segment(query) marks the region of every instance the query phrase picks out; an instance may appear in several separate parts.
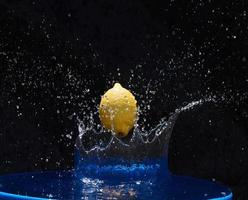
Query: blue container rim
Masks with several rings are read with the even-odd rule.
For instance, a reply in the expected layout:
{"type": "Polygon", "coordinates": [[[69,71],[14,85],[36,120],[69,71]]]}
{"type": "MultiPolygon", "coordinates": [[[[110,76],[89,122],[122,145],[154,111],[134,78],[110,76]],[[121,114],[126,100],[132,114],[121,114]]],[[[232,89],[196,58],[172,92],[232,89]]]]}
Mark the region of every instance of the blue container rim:
{"type": "Polygon", "coordinates": [[[0,198],[4,197],[2,198],[7,199],[18,199],[33,200],[45,200],[48,198],[43,198],[28,196],[15,194],[4,192],[0,192],[0,198]]]}
{"type": "MultiPolygon", "coordinates": [[[[6,198],[9,199],[18,199],[33,200],[46,200],[49,198],[43,198],[28,196],[20,195],[4,192],[0,192],[0,197],[4,197],[6,200],[6,198]]],[[[230,194],[224,197],[215,198],[209,199],[207,200],[232,200],[233,195],[232,192],[230,194]]]]}

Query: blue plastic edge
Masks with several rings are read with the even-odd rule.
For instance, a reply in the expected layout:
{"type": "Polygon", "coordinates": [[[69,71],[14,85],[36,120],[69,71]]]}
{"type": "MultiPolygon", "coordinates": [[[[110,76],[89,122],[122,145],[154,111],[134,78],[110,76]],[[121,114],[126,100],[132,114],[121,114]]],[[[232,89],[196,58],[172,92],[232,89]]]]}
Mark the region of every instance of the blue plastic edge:
{"type": "Polygon", "coordinates": [[[43,198],[35,197],[20,195],[3,192],[0,192],[0,199],[19,199],[24,200],[22,199],[29,200],[48,200],[48,198],[43,198]]]}
{"type": "MultiPolygon", "coordinates": [[[[19,195],[12,194],[10,193],[0,192],[0,197],[11,199],[19,199],[34,200],[49,200],[46,198],[42,198],[34,197],[19,195]]],[[[224,197],[209,199],[210,200],[232,200],[233,195],[231,192],[230,194],[224,197]]]]}
{"type": "Polygon", "coordinates": [[[233,195],[232,192],[230,194],[224,197],[217,198],[207,199],[210,200],[232,200],[233,195]]]}

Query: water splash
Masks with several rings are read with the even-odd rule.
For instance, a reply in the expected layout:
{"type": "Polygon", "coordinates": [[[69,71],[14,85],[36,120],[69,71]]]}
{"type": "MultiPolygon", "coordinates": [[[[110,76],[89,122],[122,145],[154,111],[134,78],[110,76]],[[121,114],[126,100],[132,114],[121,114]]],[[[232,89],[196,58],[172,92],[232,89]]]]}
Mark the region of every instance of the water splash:
{"type": "Polygon", "coordinates": [[[91,122],[90,126],[86,126],[82,120],[77,116],[79,134],[77,139],[76,146],[80,151],[86,154],[89,154],[93,152],[97,152],[98,154],[111,148],[117,149],[129,148],[133,149],[138,146],[144,145],[148,145],[153,143],[158,140],[161,146],[167,145],[169,141],[173,128],[178,116],[181,112],[185,112],[203,104],[206,102],[214,102],[215,100],[212,96],[207,98],[191,102],[186,105],[176,109],[173,113],[171,113],[169,117],[163,117],[156,126],[148,131],[143,130],[138,123],[135,126],[132,135],[127,139],[121,139],[100,127],[100,130],[97,124],[97,128],[93,120],[93,117],[91,117],[91,122]],[[91,147],[87,147],[89,142],[95,143],[91,147]]]}
{"type": "Polygon", "coordinates": [[[177,109],[167,117],[163,117],[155,127],[147,131],[140,126],[138,121],[133,130],[127,138],[119,138],[110,132],[107,131],[97,124],[92,120],[88,126],[81,120],[77,117],[79,134],[76,141],[76,150],[75,163],[76,173],[79,178],[84,176],[89,177],[95,177],[108,178],[113,176],[121,178],[126,178],[128,177],[142,179],[146,177],[153,177],[159,174],[168,175],[169,173],[167,160],[169,142],[173,129],[173,128],[180,113],[187,111],[203,104],[206,102],[210,102],[214,101],[214,98],[205,98],[190,103],[177,109]]]}

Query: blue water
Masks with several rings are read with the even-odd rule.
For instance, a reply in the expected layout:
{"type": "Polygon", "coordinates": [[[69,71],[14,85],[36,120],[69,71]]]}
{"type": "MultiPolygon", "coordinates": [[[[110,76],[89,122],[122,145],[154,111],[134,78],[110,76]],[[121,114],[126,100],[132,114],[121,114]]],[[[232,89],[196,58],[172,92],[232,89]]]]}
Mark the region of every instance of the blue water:
{"type": "Polygon", "coordinates": [[[228,200],[232,199],[232,193],[228,188],[214,182],[206,181],[188,177],[178,176],[171,175],[168,169],[166,157],[150,159],[146,159],[131,161],[116,157],[109,157],[105,158],[92,156],[88,157],[82,157],[80,153],[76,150],[75,163],[75,169],[70,171],[59,171],[13,174],[0,176],[0,199],[37,199],[37,198],[70,200],[77,199],[117,200],[121,199],[162,200],[198,200],[205,199],[228,200]]]}
{"type": "Polygon", "coordinates": [[[102,159],[102,158],[92,156],[87,158],[81,157],[80,153],[76,149],[75,154],[75,173],[78,178],[83,177],[97,178],[104,179],[109,179],[114,180],[112,179],[124,180],[141,180],[145,179],[146,180],[152,177],[160,176],[167,177],[169,173],[167,164],[167,160],[165,157],[153,159],[144,159],[139,161],[132,161],[125,159],[117,157],[110,157],[102,159]]]}
{"type": "Polygon", "coordinates": [[[75,175],[75,171],[55,171],[49,172],[26,173],[5,175],[0,177],[0,199],[35,199],[35,197],[50,199],[62,199],[66,200],[77,199],[97,199],[101,200],[112,199],[138,199],[171,200],[194,200],[209,199],[228,200],[232,199],[232,193],[228,188],[213,182],[201,180],[189,177],[167,175],[166,177],[160,176],[155,176],[144,179],[118,179],[114,177],[106,179],[83,177],[79,178],[75,175]]]}
{"type": "Polygon", "coordinates": [[[150,200],[201,200],[205,199],[228,200],[232,200],[232,193],[228,188],[214,182],[201,180],[189,177],[175,176],[170,173],[168,169],[166,157],[149,159],[135,160],[127,160],[116,157],[109,157],[105,158],[96,156],[82,157],[80,153],[76,150],[75,163],[75,169],[70,171],[60,171],[38,172],[4,175],[0,177],[0,199],[36,199],[41,198],[46,199],[79,200],[77,199],[94,200],[117,200],[122,199],[129,200],[133,199],[150,200]]]}

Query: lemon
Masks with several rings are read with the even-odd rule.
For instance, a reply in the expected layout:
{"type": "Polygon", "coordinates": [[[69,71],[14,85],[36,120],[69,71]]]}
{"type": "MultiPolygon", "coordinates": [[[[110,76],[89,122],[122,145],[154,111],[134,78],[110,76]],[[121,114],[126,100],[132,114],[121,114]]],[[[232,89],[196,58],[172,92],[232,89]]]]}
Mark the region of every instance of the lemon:
{"type": "Polygon", "coordinates": [[[102,125],[107,129],[112,131],[115,135],[119,137],[123,137],[127,136],[130,131],[133,127],[136,121],[137,115],[137,102],[134,97],[132,93],[128,90],[122,87],[119,83],[115,83],[114,87],[110,89],[102,96],[99,108],[99,114],[102,125]]]}

